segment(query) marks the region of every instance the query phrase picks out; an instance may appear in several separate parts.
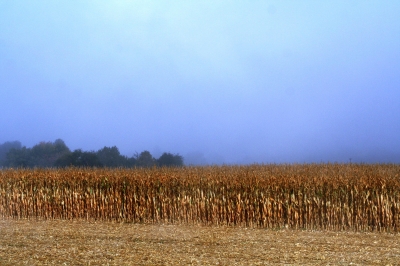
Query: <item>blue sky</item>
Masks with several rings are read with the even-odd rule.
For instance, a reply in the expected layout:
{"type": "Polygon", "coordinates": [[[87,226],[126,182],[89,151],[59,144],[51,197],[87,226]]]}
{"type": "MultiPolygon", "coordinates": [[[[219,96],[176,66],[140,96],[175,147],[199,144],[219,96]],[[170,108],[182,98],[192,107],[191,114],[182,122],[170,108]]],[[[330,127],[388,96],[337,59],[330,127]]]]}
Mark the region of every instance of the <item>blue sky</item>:
{"type": "Polygon", "coordinates": [[[52,141],[61,137],[71,149],[97,150],[105,146],[117,146],[123,154],[131,156],[137,151],[149,150],[155,157],[164,152],[180,153],[188,163],[246,163],[347,162],[351,159],[355,162],[400,162],[400,1],[159,1],[14,1],[0,0],[0,121],[1,125],[0,142],[18,140],[29,148],[41,141],[52,141]]]}

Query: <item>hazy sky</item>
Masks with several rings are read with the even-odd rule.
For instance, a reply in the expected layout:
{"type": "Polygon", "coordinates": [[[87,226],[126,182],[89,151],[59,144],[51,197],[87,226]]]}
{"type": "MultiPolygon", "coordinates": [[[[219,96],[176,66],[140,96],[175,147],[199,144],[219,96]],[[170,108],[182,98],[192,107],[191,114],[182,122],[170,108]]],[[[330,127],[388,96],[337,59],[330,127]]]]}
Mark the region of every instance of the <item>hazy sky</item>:
{"type": "Polygon", "coordinates": [[[28,148],[42,141],[52,141],[61,137],[71,149],[97,150],[105,146],[117,146],[123,154],[130,156],[147,149],[157,158],[163,152],[179,153],[185,157],[187,163],[279,163],[335,161],[372,162],[400,162],[400,1],[338,1],[203,1],[36,1],[0,0],[0,142],[18,140],[28,148]]]}

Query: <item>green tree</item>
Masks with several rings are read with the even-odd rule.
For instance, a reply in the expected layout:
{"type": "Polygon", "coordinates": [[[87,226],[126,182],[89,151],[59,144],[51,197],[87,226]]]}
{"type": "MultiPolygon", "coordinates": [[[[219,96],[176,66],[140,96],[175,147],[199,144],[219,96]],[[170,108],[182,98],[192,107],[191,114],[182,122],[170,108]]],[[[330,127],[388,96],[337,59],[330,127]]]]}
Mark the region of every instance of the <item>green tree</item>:
{"type": "Polygon", "coordinates": [[[95,152],[84,152],[80,149],[77,149],[72,152],[65,154],[58,159],[55,163],[55,166],[60,167],[67,167],[71,166],[82,167],[101,167],[103,166],[96,154],[95,152]]]}
{"type": "Polygon", "coordinates": [[[97,151],[97,155],[100,161],[104,167],[125,167],[129,166],[129,162],[128,158],[120,154],[119,149],[115,146],[111,147],[105,147],[97,151]]]}
{"type": "Polygon", "coordinates": [[[6,154],[5,166],[10,167],[26,168],[34,166],[32,162],[30,152],[31,154],[31,149],[25,147],[25,146],[20,149],[12,148],[12,149],[8,151],[7,156],[6,154]]]}
{"type": "Polygon", "coordinates": [[[57,139],[54,143],[50,142],[42,142],[32,147],[30,156],[32,161],[31,164],[37,167],[53,167],[55,163],[61,156],[70,152],[69,148],[65,144],[63,140],[57,139]]]}
{"type": "Polygon", "coordinates": [[[127,158],[127,163],[126,167],[133,167],[137,166],[137,157],[133,156],[129,158],[127,158]]]}
{"type": "Polygon", "coordinates": [[[149,151],[145,150],[146,151],[141,152],[139,156],[135,156],[137,157],[136,163],[138,167],[151,167],[156,165],[157,163],[155,159],[153,157],[149,151]]]}
{"type": "Polygon", "coordinates": [[[158,165],[162,167],[165,166],[169,167],[176,166],[183,166],[183,157],[178,154],[174,155],[170,153],[163,153],[157,161],[158,165]]]}
{"type": "Polygon", "coordinates": [[[50,142],[41,142],[35,145],[31,148],[26,148],[26,147],[15,149],[15,148],[8,151],[4,165],[10,167],[53,167],[55,163],[59,158],[65,154],[70,153],[69,148],[65,144],[63,140],[57,139],[54,143],[50,142]]]}
{"type": "Polygon", "coordinates": [[[6,166],[7,154],[11,149],[21,149],[21,142],[17,141],[13,141],[13,142],[8,141],[0,145],[0,167],[2,166],[6,166]]]}
{"type": "Polygon", "coordinates": [[[53,144],[54,148],[56,153],[61,154],[67,153],[71,151],[70,150],[62,139],[56,139],[54,143],[53,144]]]}

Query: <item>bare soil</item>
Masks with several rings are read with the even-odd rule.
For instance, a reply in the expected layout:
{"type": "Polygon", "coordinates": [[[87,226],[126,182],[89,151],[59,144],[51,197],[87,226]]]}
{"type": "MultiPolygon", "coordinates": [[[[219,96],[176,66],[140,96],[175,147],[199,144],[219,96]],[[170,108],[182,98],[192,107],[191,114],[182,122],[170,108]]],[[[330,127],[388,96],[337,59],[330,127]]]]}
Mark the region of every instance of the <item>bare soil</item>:
{"type": "Polygon", "coordinates": [[[253,229],[247,228],[190,226],[182,225],[155,225],[97,222],[56,220],[50,221],[0,220],[0,265],[400,265],[400,235],[387,233],[314,231],[253,229]]]}

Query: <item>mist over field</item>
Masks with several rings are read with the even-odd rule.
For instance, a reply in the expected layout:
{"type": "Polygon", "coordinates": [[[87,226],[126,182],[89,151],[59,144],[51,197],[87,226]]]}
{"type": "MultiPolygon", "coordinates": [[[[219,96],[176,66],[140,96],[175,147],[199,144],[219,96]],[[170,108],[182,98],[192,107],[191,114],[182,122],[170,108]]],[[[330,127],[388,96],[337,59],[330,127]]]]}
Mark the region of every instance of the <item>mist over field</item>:
{"type": "Polygon", "coordinates": [[[0,143],[19,140],[23,146],[31,147],[40,142],[62,139],[70,149],[96,150],[117,145],[121,153],[130,157],[145,150],[157,158],[164,152],[183,155],[185,164],[221,164],[335,162],[400,163],[400,1],[142,1],[0,1],[0,143]]]}

